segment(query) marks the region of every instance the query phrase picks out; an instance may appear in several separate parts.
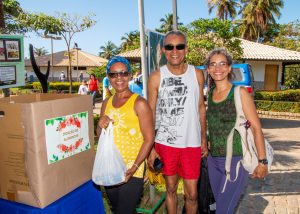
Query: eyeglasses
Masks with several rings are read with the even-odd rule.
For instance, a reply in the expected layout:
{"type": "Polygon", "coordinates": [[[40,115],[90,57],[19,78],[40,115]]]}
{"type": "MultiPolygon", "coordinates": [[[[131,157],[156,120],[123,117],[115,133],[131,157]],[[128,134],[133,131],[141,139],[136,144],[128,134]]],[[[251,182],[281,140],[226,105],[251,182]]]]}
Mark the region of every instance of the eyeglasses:
{"type": "Polygon", "coordinates": [[[108,73],[108,76],[111,78],[124,77],[128,77],[130,73],[127,71],[121,71],[119,72],[112,72],[108,73]]]}
{"type": "Polygon", "coordinates": [[[184,44],[179,44],[175,46],[171,44],[168,44],[164,46],[164,49],[168,51],[174,50],[174,46],[176,49],[177,50],[181,50],[185,49],[186,45],[184,44]]]}
{"type": "Polygon", "coordinates": [[[225,68],[228,64],[227,62],[222,61],[217,63],[215,62],[210,63],[208,67],[210,68],[214,68],[215,69],[217,67],[225,68]]]}

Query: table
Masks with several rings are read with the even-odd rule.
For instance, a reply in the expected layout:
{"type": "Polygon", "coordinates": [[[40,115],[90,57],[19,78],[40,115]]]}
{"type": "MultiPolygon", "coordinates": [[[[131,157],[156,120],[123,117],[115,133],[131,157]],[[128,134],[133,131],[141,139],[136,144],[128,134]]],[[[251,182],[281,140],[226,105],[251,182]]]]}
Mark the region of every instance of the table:
{"type": "Polygon", "coordinates": [[[9,200],[0,199],[0,214],[105,214],[105,211],[103,203],[101,191],[100,191],[98,186],[94,185],[93,181],[89,181],[68,194],[56,201],[46,207],[42,209],[15,202],[7,201],[9,200]]]}

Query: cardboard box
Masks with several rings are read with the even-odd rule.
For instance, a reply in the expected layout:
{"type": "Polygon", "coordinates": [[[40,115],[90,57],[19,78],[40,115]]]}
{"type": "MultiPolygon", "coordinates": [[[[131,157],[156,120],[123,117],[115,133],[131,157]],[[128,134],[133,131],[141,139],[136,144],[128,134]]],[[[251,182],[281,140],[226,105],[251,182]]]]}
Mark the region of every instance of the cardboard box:
{"type": "Polygon", "coordinates": [[[86,95],[50,94],[33,94],[0,99],[0,197],[6,199],[34,206],[43,208],[76,188],[87,181],[91,179],[92,170],[95,153],[94,148],[93,118],[92,101],[91,96],[86,95]]]}

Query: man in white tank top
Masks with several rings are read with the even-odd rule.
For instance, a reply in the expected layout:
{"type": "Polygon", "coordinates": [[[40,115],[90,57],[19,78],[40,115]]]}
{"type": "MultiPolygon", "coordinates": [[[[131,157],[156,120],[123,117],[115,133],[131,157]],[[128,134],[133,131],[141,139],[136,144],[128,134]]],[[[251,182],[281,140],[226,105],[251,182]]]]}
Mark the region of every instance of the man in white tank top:
{"type": "Polygon", "coordinates": [[[185,206],[187,213],[197,213],[197,195],[197,182],[200,174],[201,152],[203,156],[207,156],[206,124],[205,107],[203,96],[204,77],[202,72],[194,67],[185,63],[185,56],[188,50],[185,35],[179,31],[171,31],[165,36],[162,50],[166,57],[167,61],[167,65],[163,66],[159,69],[152,72],[148,81],[148,101],[153,112],[153,116],[156,126],[155,148],[153,148],[148,159],[149,165],[153,167],[154,158],[159,157],[163,164],[163,173],[165,173],[167,194],[166,202],[168,213],[177,213],[177,189],[179,176],[183,178],[185,197],[185,206]]]}

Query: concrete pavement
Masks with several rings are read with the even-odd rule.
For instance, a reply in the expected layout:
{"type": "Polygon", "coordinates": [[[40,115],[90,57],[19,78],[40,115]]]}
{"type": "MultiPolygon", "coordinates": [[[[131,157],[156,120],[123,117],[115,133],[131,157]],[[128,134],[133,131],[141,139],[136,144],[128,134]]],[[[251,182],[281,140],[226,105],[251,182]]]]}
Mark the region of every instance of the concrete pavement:
{"type": "Polygon", "coordinates": [[[267,138],[274,149],[275,153],[272,171],[265,180],[250,179],[248,186],[238,208],[236,213],[241,214],[257,214],[261,213],[268,214],[296,214],[300,213],[300,121],[293,120],[267,119],[261,119],[265,137],[267,138]]]}
{"type": "Polygon", "coordinates": [[[93,109],[93,113],[99,114],[100,116],[101,105],[102,107],[102,102],[96,102],[95,104],[95,108],[93,109]]]}

